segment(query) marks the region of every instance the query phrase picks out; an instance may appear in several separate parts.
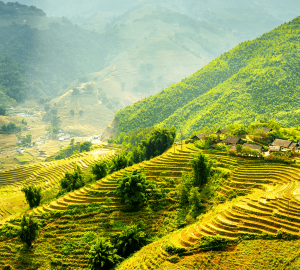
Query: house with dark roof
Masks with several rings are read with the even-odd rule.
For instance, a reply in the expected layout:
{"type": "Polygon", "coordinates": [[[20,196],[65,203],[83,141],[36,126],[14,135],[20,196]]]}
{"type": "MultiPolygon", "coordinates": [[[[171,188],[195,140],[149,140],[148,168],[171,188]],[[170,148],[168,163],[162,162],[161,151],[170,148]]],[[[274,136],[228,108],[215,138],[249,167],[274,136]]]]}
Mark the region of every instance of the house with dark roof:
{"type": "Polygon", "coordinates": [[[261,130],[265,133],[271,132],[273,130],[271,128],[263,127],[259,126],[256,130],[257,131],[261,130]]]}
{"type": "Polygon", "coordinates": [[[245,143],[244,142],[243,147],[248,147],[254,150],[258,150],[258,151],[262,152],[262,148],[264,148],[260,145],[252,144],[245,143]]]}
{"type": "Polygon", "coordinates": [[[273,143],[272,142],[272,146],[277,146],[285,148],[289,148],[292,143],[292,141],[279,139],[275,139],[273,143]]]}
{"type": "Polygon", "coordinates": [[[197,140],[204,140],[205,138],[206,137],[210,135],[215,134],[214,132],[207,132],[209,133],[204,133],[198,134],[193,137],[192,138],[192,139],[197,140]]]}
{"type": "Polygon", "coordinates": [[[227,136],[227,137],[223,142],[223,143],[228,144],[234,145],[238,144],[242,144],[243,142],[241,138],[239,137],[227,136]]]}

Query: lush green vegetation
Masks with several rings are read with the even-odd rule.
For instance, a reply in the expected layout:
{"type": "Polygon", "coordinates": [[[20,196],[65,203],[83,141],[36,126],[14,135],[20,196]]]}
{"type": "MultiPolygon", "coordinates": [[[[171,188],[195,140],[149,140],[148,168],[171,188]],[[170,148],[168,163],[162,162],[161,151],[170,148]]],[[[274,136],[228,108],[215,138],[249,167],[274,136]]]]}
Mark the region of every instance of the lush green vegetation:
{"type": "Polygon", "coordinates": [[[89,253],[89,265],[91,270],[107,269],[108,270],[113,268],[120,260],[120,256],[117,255],[117,249],[114,249],[109,239],[106,239],[102,237],[97,239],[95,245],[92,246],[89,253]]]}
{"type": "Polygon", "coordinates": [[[25,193],[25,196],[26,200],[30,207],[31,208],[39,206],[42,198],[42,192],[41,187],[30,185],[32,186],[25,187],[21,190],[25,193]]]}
{"type": "Polygon", "coordinates": [[[70,157],[70,156],[83,152],[88,152],[90,151],[92,146],[91,142],[85,141],[87,142],[79,143],[74,144],[74,139],[71,139],[70,145],[64,148],[60,149],[59,154],[52,156],[48,157],[47,160],[53,160],[51,159],[59,160],[70,157]]]}
{"type": "Polygon", "coordinates": [[[124,204],[131,210],[138,209],[148,203],[149,199],[152,195],[153,190],[156,186],[156,182],[151,181],[147,180],[142,168],[141,170],[136,169],[129,173],[125,172],[122,177],[118,181],[118,185],[116,189],[116,194],[120,196],[122,204],[124,204]]]}
{"type": "Polygon", "coordinates": [[[145,225],[142,221],[137,224],[132,224],[132,223],[125,228],[116,238],[116,246],[120,255],[125,258],[137,251],[141,249],[144,245],[146,245],[148,241],[147,237],[148,237],[146,233],[145,232],[145,225]]]}
{"type": "Polygon", "coordinates": [[[73,191],[78,189],[84,186],[88,183],[92,181],[92,177],[88,174],[84,174],[78,165],[75,167],[73,172],[66,172],[64,177],[61,179],[60,184],[61,190],[59,193],[60,196],[63,193],[73,191]]]}
{"type": "Polygon", "coordinates": [[[17,126],[15,123],[11,122],[7,125],[3,124],[0,129],[0,134],[9,134],[21,132],[21,126],[17,126]]]}
{"type": "Polygon", "coordinates": [[[32,245],[35,239],[37,238],[38,234],[39,227],[38,223],[31,215],[27,218],[28,217],[24,214],[22,218],[20,231],[19,233],[19,237],[22,242],[26,244],[29,248],[33,246],[32,245]]]}
{"type": "Polygon", "coordinates": [[[242,43],[232,50],[222,55],[188,78],[163,90],[158,94],[138,102],[119,111],[116,115],[118,125],[117,136],[123,132],[127,134],[135,130],[156,126],[161,127],[170,127],[174,125],[176,129],[182,129],[184,137],[188,137],[193,131],[202,129],[207,126],[212,128],[216,125],[223,127],[236,121],[243,122],[274,115],[285,125],[292,126],[300,124],[298,115],[299,91],[299,31],[300,17],[283,25],[268,33],[254,40],[242,43]]]}

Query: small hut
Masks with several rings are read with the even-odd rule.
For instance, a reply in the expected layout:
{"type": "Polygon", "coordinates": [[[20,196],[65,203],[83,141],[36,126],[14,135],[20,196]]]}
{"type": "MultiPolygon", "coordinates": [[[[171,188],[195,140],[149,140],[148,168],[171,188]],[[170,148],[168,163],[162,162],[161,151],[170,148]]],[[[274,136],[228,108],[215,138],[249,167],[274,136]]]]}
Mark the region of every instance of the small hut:
{"type": "Polygon", "coordinates": [[[242,144],[242,139],[239,137],[228,136],[223,142],[224,143],[228,145],[228,144],[233,145],[242,144]]]}

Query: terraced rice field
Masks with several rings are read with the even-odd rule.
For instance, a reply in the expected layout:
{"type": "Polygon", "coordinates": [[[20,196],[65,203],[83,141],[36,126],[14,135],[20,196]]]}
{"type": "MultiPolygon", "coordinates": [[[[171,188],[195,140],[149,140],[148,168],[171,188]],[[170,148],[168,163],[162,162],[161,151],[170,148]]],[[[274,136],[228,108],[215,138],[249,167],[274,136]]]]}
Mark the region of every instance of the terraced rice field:
{"type": "Polygon", "coordinates": [[[157,180],[158,182],[167,179],[179,179],[184,171],[192,171],[189,162],[191,158],[191,153],[198,150],[186,149],[181,151],[179,147],[175,150],[175,153],[170,150],[160,156],[149,161],[145,161],[114,173],[98,181],[94,184],[85,187],[73,192],[69,193],[55,201],[52,202],[48,205],[44,205],[33,210],[36,215],[46,212],[53,211],[67,210],[69,205],[84,204],[88,204],[94,202],[106,204],[107,198],[111,199],[110,206],[116,209],[120,209],[121,205],[118,198],[113,194],[117,186],[117,181],[123,174],[126,171],[130,172],[137,168],[144,168],[147,179],[157,180]]]}
{"type": "MultiPolygon", "coordinates": [[[[195,246],[203,236],[220,236],[229,240],[237,240],[244,235],[251,235],[256,238],[265,235],[275,236],[279,233],[286,233],[290,235],[300,236],[300,168],[296,166],[276,163],[270,163],[229,157],[218,154],[205,152],[212,158],[231,168],[233,171],[231,176],[225,184],[220,188],[219,193],[225,195],[233,191],[238,191],[249,195],[235,199],[229,203],[221,204],[207,214],[202,216],[199,221],[160,240],[155,244],[162,247],[155,256],[162,258],[165,256],[165,251],[167,246],[177,249],[193,250],[195,246]]],[[[137,255],[126,261],[117,269],[141,269],[161,269],[156,265],[150,267],[144,266],[144,261],[151,258],[147,256],[142,260],[143,254],[151,253],[151,249],[145,246],[144,250],[140,251],[137,255]]],[[[156,261],[163,263],[165,259],[156,261]]]]}
{"type": "MultiPolygon", "coordinates": [[[[222,261],[222,255],[208,255],[217,257],[217,259],[207,259],[207,254],[202,253],[196,254],[199,258],[198,264],[192,255],[175,258],[175,262],[179,261],[178,265],[173,263],[171,255],[166,251],[169,247],[191,251],[203,236],[215,236],[219,235],[228,240],[236,240],[243,236],[253,235],[257,238],[264,235],[275,236],[280,232],[285,232],[291,235],[299,236],[300,224],[300,168],[295,166],[227,156],[223,153],[205,151],[215,162],[215,166],[229,168],[232,172],[231,177],[219,188],[218,193],[228,198],[228,194],[239,192],[244,195],[219,205],[200,217],[196,223],[174,232],[147,246],[120,265],[117,269],[186,269],[179,263],[188,260],[187,264],[193,263],[200,269],[207,267],[218,270],[216,260],[222,261]]],[[[134,213],[121,213],[119,200],[114,194],[118,178],[126,171],[131,171],[136,168],[144,167],[147,178],[160,182],[167,182],[172,179],[178,182],[183,172],[191,172],[190,161],[193,153],[198,151],[191,143],[182,147],[172,148],[160,156],[114,173],[96,182],[77,191],[72,192],[47,205],[42,206],[33,210],[36,217],[41,218],[43,213],[52,213],[67,210],[69,205],[88,205],[93,202],[99,202],[110,207],[112,214],[99,212],[58,218],[48,223],[36,244],[35,254],[49,254],[44,257],[50,259],[54,265],[58,265],[60,270],[71,265],[81,269],[87,269],[86,248],[74,248],[68,256],[61,251],[67,243],[67,239],[74,243],[87,232],[95,232],[98,236],[120,230],[120,228],[114,228],[113,222],[117,221],[126,224],[134,220],[144,219],[150,228],[157,232],[163,226],[161,213],[147,214],[142,212],[134,213]],[[109,215],[115,215],[112,219],[109,215]]],[[[12,253],[7,245],[0,242],[0,251],[12,260],[12,253]]],[[[244,267],[242,256],[239,262],[230,262],[236,269],[252,269],[244,267]]],[[[297,251],[293,250],[288,258],[285,256],[280,259],[285,264],[293,257],[296,261],[297,251]]],[[[259,241],[268,241],[259,239],[239,243],[236,248],[244,252],[241,246],[245,243],[259,241]]],[[[44,167],[30,168],[35,172],[45,169],[45,165],[39,164],[44,167]]],[[[61,170],[57,170],[57,175],[67,168],[62,166],[61,170]]],[[[300,243],[297,239],[293,244],[300,247],[300,243]]],[[[47,262],[40,261],[41,266],[47,262]]],[[[224,263],[224,269],[229,269],[224,263]]],[[[0,260],[0,265],[5,262],[0,260]]],[[[274,266],[278,263],[275,259],[274,266]]]]}
{"type": "Polygon", "coordinates": [[[0,219],[4,219],[10,215],[16,214],[26,207],[26,204],[24,195],[21,191],[22,187],[30,185],[38,185],[42,187],[42,190],[46,190],[52,188],[58,188],[60,179],[64,176],[66,171],[72,171],[75,165],[77,165],[84,171],[88,170],[92,164],[93,164],[100,158],[108,158],[112,155],[112,151],[102,151],[96,150],[86,153],[82,153],[63,160],[33,164],[20,166],[0,173],[0,219]]]}

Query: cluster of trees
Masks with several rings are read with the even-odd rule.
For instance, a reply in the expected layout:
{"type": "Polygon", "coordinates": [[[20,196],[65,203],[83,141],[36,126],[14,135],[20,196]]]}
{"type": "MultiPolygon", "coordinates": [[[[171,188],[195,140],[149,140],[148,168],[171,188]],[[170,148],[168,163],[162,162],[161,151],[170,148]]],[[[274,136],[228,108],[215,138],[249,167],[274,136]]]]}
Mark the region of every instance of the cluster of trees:
{"type": "Polygon", "coordinates": [[[48,159],[51,160],[54,158],[55,160],[59,160],[64,159],[76,154],[83,152],[89,152],[92,148],[92,143],[88,141],[83,142],[74,144],[74,139],[71,139],[70,145],[64,148],[60,149],[59,154],[55,155],[54,157],[52,156],[48,159]]]}
{"type": "Polygon", "coordinates": [[[170,148],[173,144],[175,139],[176,131],[174,128],[168,129],[160,128],[156,128],[158,129],[153,129],[141,131],[138,139],[134,140],[130,140],[132,137],[123,136],[123,134],[115,141],[120,142],[125,142],[126,146],[126,151],[123,152],[116,156],[110,161],[101,161],[97,163],[93,166],[93,173],[100,179],[108,174],[113,172],[143,161],[148,160],[156,156],[160,155],[170,148]],[[133,146],[130,143],[126,144],[126,142],[133,142],[133,146]]]}
{"type": "Polygon", "coordinates": [[[93,179],[91,175],[87,173],[83,173],[79,166],[77,165],[76,165],[73,172],[66,172],[64,176],[60,181],[60,188],[61,188],[57,196],[59,196],[67,192],[73,191],[78,189],[84,186],[88,183],[90,183],[93,179]]]}
{"type": "Polygon", "coordinates": [[[134,210],[138,209],[143,206],[148,204],[150,200],[154,193],[154,191],[157,187],[157,183],[154,181],[150,181],[146,179],[146,175],[144,173],[143,169],[134,169],[131,173],[125,172],[122,177],[118,179],[118,185],[115,193],[121,197],[121,203],[126,205],[129,210],[134,210]]]}
{"type": "Polygon", "coordinates": [[[3,124],[0,129],[0,134],[8,134],[17,133],[21,132],[21,126],[17,126],[15,123],[11,122],[7,125],[3,124]]]}
{"type": "Polygon", "coordinates": [[[195,154],[191,161],[191,165],[193,169],[192,175],[187,173],[182,176],[180,183],[177,188],[177,196],[180,206],[183,211],[184,215],[190,216],[194,218],[198,215],[205,209],[204,202],[206,202],[206,197],[201,192],[212,177],[213,173],[212,167],[213,163],[201,150],[196,156],[195,154]]]}

